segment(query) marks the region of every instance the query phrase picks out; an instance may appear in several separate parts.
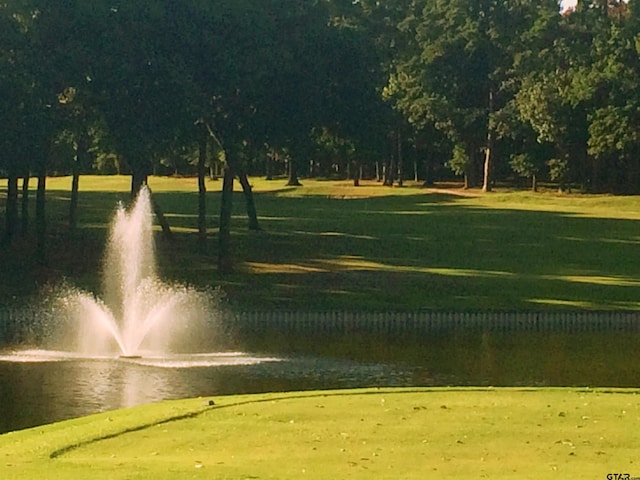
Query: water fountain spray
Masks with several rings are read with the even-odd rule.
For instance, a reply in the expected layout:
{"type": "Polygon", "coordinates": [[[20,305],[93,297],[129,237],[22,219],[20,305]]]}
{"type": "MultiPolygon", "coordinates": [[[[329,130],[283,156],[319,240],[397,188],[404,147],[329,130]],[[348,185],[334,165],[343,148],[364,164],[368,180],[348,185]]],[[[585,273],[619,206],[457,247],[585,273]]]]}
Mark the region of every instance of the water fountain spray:
{"type": "Polygon", "coordinates": [[[167,284],[160,280],[157,273],[150,192],[147,188],[142,188],[129,211],[120,203],[111,225],[104,261],[103,292],[100,298],[88,293],[76,290],[65,296],[64,301],[70,316],[79,318],[77,333],[77,349],[86,353],[97,353],[115,348],[121,357],[139,357],[143,350],[162,351],[177,332],[186,329],[189,317],[206,317],[211,297],[192,288],[167,284]]]}

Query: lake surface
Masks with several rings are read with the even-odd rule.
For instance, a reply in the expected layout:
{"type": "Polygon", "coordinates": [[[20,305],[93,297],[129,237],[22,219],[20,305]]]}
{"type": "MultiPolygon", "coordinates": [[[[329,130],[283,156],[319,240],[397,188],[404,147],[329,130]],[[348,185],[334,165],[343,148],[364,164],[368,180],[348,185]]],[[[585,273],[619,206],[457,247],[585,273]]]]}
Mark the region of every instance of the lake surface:
{"type": "Polygon", "coordinates": [[[194,355],[174,355],[160,358],[146,357],[135,359],[107,358],[84,358],[64,353],[7,348],[0,350],[0,433],[108,410],[170,399],[243,393],[381,386],[551,386],[640,387],[640,332],[610,333],[544,333],[522,332],[498,333],[453,333],[392,338],[376,335],[292,335],[246,337],[236,341],[230,350],[194,355]]]}

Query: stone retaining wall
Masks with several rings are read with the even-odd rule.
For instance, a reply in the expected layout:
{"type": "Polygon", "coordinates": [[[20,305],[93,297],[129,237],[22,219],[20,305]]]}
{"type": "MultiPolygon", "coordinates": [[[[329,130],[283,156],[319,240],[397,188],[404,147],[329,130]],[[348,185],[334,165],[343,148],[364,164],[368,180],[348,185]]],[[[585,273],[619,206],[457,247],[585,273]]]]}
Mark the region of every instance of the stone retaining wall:
{"type": "MultiPolygon", "coordinates": [[[[222,316],[225,329],[243,333],[259,334],[274,331],[311,334],[338,334],[360,332],[378,334],[399,334],[418,335],[456,331],[507,332],[640,332],[640,312],[595,312],[591,311],[571,312],[450,312],[424,311],[408,313],[404,312],[344,312],[338,311],[316,312],[261,312],[253,311],[231,313],[222,316]]],[[[22,316],[11,309],[0,307],[0,342],[20,341],[31,329],[29,325],[23,325],[22,316]]]]}
{"type": "Polygon", "coordinates": [[[267,332],[274,329],[308,333],[346,333],[358,331],[383,334],[425,334],[450,331],[478,331],[499,332],[522,331],[543,332],[550,331],[571,332],[640,331],[640,312],[437,312],[429,311],[408,313],[396,312],[333,312],[238,312],[232,318],[229,323],[242,331],[267,332]]]}

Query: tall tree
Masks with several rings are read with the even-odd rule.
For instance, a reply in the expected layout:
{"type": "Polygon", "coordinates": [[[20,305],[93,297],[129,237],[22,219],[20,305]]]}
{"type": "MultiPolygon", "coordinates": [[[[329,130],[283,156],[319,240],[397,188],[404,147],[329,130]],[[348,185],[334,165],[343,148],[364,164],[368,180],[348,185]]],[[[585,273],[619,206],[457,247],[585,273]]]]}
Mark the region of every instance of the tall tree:
{"type": "Polygon", "coordinates": [[[182,132],[191,129],[196,118],[190,110],[191,102],[191,88],[189,72],[183,60],[183,36],[174,19],[180,3],[159,0],[146,2],[97,2],[93,8],[94,28],[92,46],[93,55],[91,80],[96,97],[96,102],[106,122],[107,132],[113,147],[126,160],[131,172],[131,190],[134,195],[151,172],[153,160],[170,149],[182,132]]]}
{"type": "Polygon", "coordinates": [[[24,46],[25,40],[18,23],[7,5],[2,5],[0,9],[0,89],[4,92],[0,100],[0,128],[3,133],[0,137],[0,169],[7,175],[8,183],[5,210],[5,226],[3,238],[3,242],[9,243],[17,232],[19,219],[18,212],[18,178],[20,173],[25,167],[25,158],[21,155],[19,146],[21,146],[19,122],[15,120],[24,118],[21,102],[27,94],[27,90],[24,79],[27,74],[22,64],[18,61],[24,46]]]}
{"type": "Polygon", "coordinates": [[[36,258],[43,263],[45,259],[46,233],[45,202],[46,179],[50,148],[54,133],[58,109],[58,85],[56,81],[60,66],[48,55],[45,29],[42,25],[46,5],[34,0],[30,1],[6,3],[0,6],[0,13],[4,19],[7,29],[2,48],[5,53],[4,58],[8,60],[5,79],[15,95],[9,98],[6,107],[12,116],[13,126],[8,128],[10,147],[5,153],[14,156],[8,164],[10,191],[8,202],[8,233],[10,237],[14,227],[9,225],[17,221],[17,184],[16,175],[21,174],[27,179],[29,169],[33,167],[38,177],[38,186],[36,200],[36,223],[37,245],[36,258]]]}
{"type": "MultiPolygon", "coordinates": [[[[276,149],[286,149],[292,153],[292,181],[296,180],[296,163],[310,148],[312,127],[323,123],[329,112],[325,105],[332,71],[330,61],[328,14],[323,2],[301,3],[295,0],[277,1],[247,0],[224,0],[212,5],[202,3],[192,4],[200,14],[195,21],[203,35],[192,37],[190,63],[202,100],[203,116],[225,152],[226,166],[225,174],[227,190],[223,190],[220,224],[220,236],[228,235],[230,208],[224,203],[231,200],[229,174],[239,177],[245,196],[251,229],[259,228],[251,188],[247,178],[243,157],[267,144],[276,149]]],[[[231,242],[224,238],[219,244],[221,249],[226,249],[231,242]]],[[[218,252],[224,258],[230,257],[230,251],[218,252]]]]}

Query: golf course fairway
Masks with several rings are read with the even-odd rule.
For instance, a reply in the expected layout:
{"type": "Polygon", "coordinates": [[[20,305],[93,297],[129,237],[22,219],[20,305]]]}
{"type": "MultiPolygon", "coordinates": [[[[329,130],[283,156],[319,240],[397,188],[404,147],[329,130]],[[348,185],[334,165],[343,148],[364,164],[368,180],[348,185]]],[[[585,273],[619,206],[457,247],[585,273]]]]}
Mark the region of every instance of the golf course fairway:
{"type": "Polygon", "coordinates": [[[322,479],[529,478],[533,479],[580,478],[606,479],[609,474],[622,473],[640,477],[640,389],[517,388],[404,388],[324,391],[225,396],[171,401],[109,412],[0,435],[0,479],[48,479],[322,479]]]}

